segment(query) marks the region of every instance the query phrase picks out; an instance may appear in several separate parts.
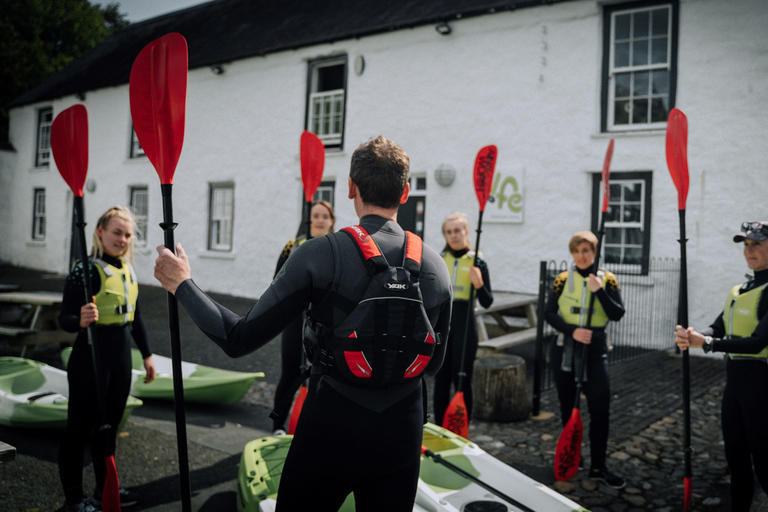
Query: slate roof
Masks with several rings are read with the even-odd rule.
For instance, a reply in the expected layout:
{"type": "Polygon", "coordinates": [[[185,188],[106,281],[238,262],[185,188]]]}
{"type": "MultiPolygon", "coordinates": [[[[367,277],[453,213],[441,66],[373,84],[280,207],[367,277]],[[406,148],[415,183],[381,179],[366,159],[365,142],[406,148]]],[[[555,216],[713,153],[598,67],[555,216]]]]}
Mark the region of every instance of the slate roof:
{"type": "Polygon", "coordinates": [[[545,5],[569,0],[253,0],[215,0],[133,24],[117,32],[41,84],[8,104],[9,108],[127,83],[134,59],[145,45],[169,32],[178,32],[187,39],[190,69],[229,62],[239,59],[347,39],[502,11],[545,5]]]}

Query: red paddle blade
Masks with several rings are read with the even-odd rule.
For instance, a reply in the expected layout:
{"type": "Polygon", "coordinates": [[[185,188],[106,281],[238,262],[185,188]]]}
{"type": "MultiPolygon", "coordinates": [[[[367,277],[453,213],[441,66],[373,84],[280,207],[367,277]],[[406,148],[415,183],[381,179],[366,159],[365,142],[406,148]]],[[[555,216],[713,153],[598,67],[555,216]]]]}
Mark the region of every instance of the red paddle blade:
{"type": "Polygon", "coordinates": [[[302,385],[299,390],[298,395],[293,406],[289,420],[288,434],[294,434],[301,412],[303,405],[307,395],[308,389],[306,385],[302,385]]]}
{"type": "Polygon", "coordinates": [[[102,495],[102,503],[101,508],[103,512],[120,512],[121,508],[119,494],[119,484],[114,456],[110,456],[105,459],[107,472],[102,495]]]}
{"type": "Polygon", "coordinates": [[[610,194],[610,187],[609,182],[611,161],[614,147],[614,139],[611,137],[606,153],[602,173],[603,194],[602,213],[607,213],[610,194]]]}
{"type": "Polygon", "coordinates": [[[54,120],[51,127],[50,142],[54,159],[61,175],[76,197],[83,197],[83,187],[86,179],[88,164],[88,126],[87,111],[85,106],[77,104],[59,113],[54,120]]]}
{"type": "Polygon", "coordinates": [[[301,135],[300,144],[300,155],[302,180],[305,197],[305,202],[311,202],[317,189],[321,182],[323,173],[325,158],[325,148],[323,143],[320,138],[313,133],[305,130],[301,135]]]}
{"type": "Polygon", "coordinates": [[[554,468],[556,481],[566,481],[570,479],[577,473],[580,459],[583,429],[582,421],[579,409],[574,408],[571,417],[561,433],[556,447],[554,468]]]}
{"type": "Polygon", "coordinates": [[[139,54],[133,64],[130,76],[129,89],[131,113],[135,132],[143,150],[155,168],[163,184],[172,184],[175,171],[180,155],[183,143],[185,126],[185,107],[187,83],[188,56],[186,39],[178,33],[170,33],[147,45],[139,54]]]}
{"type": "Polygon", "coordinates": [[[673,181],[678,191],[678,210],[685,210],[689,184],[689,175],[687,157],[687,143],[688,125],[686,115],[680,110],[674,107],[670,112],[668,119],[666,138],[666,158],[668,167],[673,181]]]}
{"type": "Polygon", "coordinates": [[[497,155],[497,148],[494,144],[481,148],[476,157],[474,169],[474,185],[479,204],[479,210],[483,212],[489,196],[492,184],[497,155]]]}
{"type": "Polygon", "coordinates": [[[468,422],[467,411],[463,392],[457,392],[449,404],[444,415],[442,427],[464,438],[468,438],[468,430],[469,426],[468,422]]]}

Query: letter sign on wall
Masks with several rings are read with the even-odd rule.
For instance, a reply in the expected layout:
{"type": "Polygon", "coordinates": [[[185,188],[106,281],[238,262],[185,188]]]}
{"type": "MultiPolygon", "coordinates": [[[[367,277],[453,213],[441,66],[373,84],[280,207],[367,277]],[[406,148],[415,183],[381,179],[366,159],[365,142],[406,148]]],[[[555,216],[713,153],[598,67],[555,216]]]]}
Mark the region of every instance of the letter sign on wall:
{"type": "Polygon", "coordinates": [[[490,222],[503,223],[523,223],[523,218],[524,195],[523,193],[524,169],[514,170],[497,168],[485,212],[485,219],[490,222]]]}

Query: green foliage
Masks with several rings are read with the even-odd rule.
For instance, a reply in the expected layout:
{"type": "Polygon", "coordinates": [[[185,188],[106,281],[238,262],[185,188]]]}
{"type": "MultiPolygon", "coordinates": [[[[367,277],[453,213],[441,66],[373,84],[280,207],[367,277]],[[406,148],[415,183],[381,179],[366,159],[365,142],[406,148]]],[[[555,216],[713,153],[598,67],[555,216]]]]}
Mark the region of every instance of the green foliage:
{"type": "Polygon", "coordinates": [[[31,89],[118,30],[128,25],[125,15],[119,12],[119,4],[115,3],[106,6],[94,5],[88,0],[0,0],[0,60],[3,64],[0,68],[0,104],[3,108],[0,123],[0,141],[7,140],[7,113],[4,107],[11,101],[31,89]]]}

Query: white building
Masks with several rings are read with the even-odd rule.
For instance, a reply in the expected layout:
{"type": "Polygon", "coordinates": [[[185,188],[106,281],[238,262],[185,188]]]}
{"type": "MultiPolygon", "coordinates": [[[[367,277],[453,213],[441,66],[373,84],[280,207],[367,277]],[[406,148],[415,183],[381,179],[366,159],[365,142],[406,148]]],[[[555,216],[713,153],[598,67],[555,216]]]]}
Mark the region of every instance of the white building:
{"type": "MultiPolygon", "coordinates": [[[[184,146],[174,179],[175,236],[190,256],[195,280],[206,290],[257,298],[269,283],[281,248],[297,232],[303,199],[299,163],[299,136],[305,128],[321,134],[328,148],[322,190],[337,208],[337,228],[356,221],[350,200],[346,200],[349,160],[358,144],[381,133],[397,142],[410,154],[413,198],[400,220],[439,250],[442,218],[456,209],[468,213],[474,227],[479,213],[471,177],[476,153],[487,144],[498,146],[494,201],[486,207],[481,243],[496,290],[537,291],[539,260],[568,259],[567,241],[574,232],[597,225],[600,173],[610,137],[616,139],[611,171],[612,195],[605,258],[642,274],[649,258],[679,257],[677,195],[664,159],[667,110],[676,105],[688,115],[690,186],[686,209],[690,315],[693,325],[707,325],[718,312],[729,287],[744,279],[743,247],[730,241],[742,221],[768,219],[765,170],[768,159],[768,30],[768,3],[764,0],[568,1],[354,0],[325,4],[304,0],[273,2],[218,0],[127,27],[10,105],[10,150],[0,151],[0,262],[66,273],[69,257],[72,196],[51,159],[46,134],[55,115],[78,102],[88,108],[90,132],[89,188],[85,195],[89,239],[97,217],[112,204],[132,204],[147,224],[135,265],[143,282],[150,282],[156,247],[163,242],[160,179],[133,143],[128,90],[129,67],[143,46],[168,32],[179,32],[188,40],[190,61],[184,146]],[[453,169],[455,180],[444,186],[437,181],[453,169]]],[[[664,284],[649,278],[619,276],[620,281],[650,287],[664,284]]]]}

